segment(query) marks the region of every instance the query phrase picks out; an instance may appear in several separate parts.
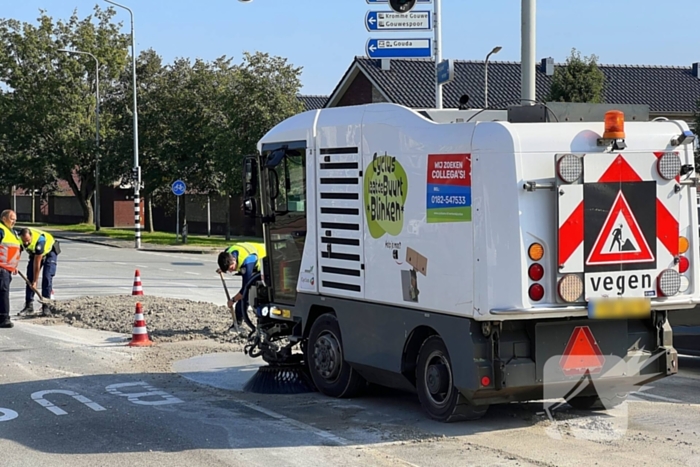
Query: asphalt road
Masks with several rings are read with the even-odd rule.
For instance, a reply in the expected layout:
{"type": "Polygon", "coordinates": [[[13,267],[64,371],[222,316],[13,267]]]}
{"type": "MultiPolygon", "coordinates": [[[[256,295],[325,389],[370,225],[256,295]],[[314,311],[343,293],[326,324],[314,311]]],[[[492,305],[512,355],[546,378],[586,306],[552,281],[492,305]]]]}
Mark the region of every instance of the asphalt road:
{"type": "MultiPolygon", "coordinates": [[[[189,299],[197,301],[206,301],[225,306],[226,298],[219,277],[215,272],[218,267],[215,254],[195,254],[148,252],[61,240],[62,253],[59,257],[56,277],[54,281],[54,290],[55,298],[60,300],[89,295],[131,294],[136,270],[139,270],[144,293],[158,296],[189,299]]],[[[11,292],[11,304],[15,313],[23,307],[24,299],[24,282],[18,274],[13,280],[11,292]]],[[[230,291],[241,286],[239,277],[231,277],[226,280],[230,291]]],[[[26,259],[22,258],[22,271],[25,272],[26,259]]]]}
{"type": "MultiPolygon", "coordinates": [[[[174,362],[172,373],[139,372],[139,363],[155,356],[150,349],[126,348],[124,335],[62,326],[45,326],[19,321],[14,329],[0,331],[0,465],[17,466],[51,465],[60,467],[157,465],[178,466],[368,466],[409,465],[434,466],[493,465],[501,466],[656,465],[700,466],[700,453],[696,452],[700,431],[700,358],[682,358],[680,374],[653,384],[618,409],[598,414],[577,412],[565,406],[556,412],[554,424],[544,415],[542,403],[512,404],[494,407],[478,422],[445,425],[427,420],[413,395],[377,390],[354,400],[334,400],[315,393],[285,396],[249,394],[239,390],[258,365],[239,354],[217,353],[174,362]]],[[[130,292],[135,268],[140,269],[145,293],[225,303],[225,297],[216,273],[215,256],[149,253],[65,242],[54,289],[58,298],[130,292]]],[[[21,280],[13,281],[13,303],[18,311],[23,302],[21,280]]]]}

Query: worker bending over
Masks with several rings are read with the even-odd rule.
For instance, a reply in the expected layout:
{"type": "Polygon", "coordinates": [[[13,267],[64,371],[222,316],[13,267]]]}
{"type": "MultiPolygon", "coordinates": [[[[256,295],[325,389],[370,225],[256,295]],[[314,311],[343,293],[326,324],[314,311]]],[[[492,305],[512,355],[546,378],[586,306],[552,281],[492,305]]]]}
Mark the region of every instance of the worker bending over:
{"type": "Polygon", "coordinates": [[[243,314],[247,308],[247,300],[244,300],[245,291],[244,288],[253,275],[260,271],[262,260],[265,256],[265,250],[264,245],[257,243],[236,243],[219,254],[218,261],[219,269],[215,272],[234,273],[242,276],[242,285],[239,291],[228,303],[229,309],[235,305],[235,316],[240,325],[243,319],[243,314]]]}
{"type": "MultiPolygon", "coordinates": [[[[25,297],[25,308],[19,313],[29,313],[33,312],[33,302],[35,293],[32,287],[36,290],[40,272],[43,268],[41,293],[43,298],[50,299],[51,297],[53,277],[55,276],[57,267],[57,258],[60,251],[60,247],[58,243],[51,234],[34,228],[25,228],[20,231],[20,238],[25,250],[30,254],[26,274],[28,279],[32,284],[31,288],[27,283],[25,297]]],[[[44,303],[42,306],[42,314],[45,316],[50,316],[51,312],[48,304],[44,303]]]]}

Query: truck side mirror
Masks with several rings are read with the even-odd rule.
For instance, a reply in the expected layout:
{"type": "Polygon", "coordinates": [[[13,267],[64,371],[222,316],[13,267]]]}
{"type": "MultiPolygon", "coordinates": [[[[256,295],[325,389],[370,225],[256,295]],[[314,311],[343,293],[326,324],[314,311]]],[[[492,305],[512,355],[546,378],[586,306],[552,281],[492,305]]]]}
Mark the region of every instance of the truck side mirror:
{"type": "Polygon", "coordinates": [[[256,215],[256,203],[254,198],[244,198],[243,204],[243,208],[244,216],[249,217],[255,217],[256,215]]]}
{"type": "Polygon", "coordinates": [[[244,163],[243,178],[243,183],[244,193],[245,197],[254,197],[257,192],[257,162],[253,156],[245,157],[244,163]]]}

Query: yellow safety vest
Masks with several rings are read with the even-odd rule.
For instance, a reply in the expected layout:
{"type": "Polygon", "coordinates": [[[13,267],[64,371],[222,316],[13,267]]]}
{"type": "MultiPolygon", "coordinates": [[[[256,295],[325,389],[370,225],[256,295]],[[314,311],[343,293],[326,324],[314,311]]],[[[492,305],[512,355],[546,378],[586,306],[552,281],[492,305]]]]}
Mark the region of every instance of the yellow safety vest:
{"type": "Polygon", "coordinates": [[[47,254],[51,252],[55,243],[54,237],[50,234],[46,232],[37,229],[29,228],[32,235],[32,239],[29,245],[24,248],[31,254],[35,254],[35,250],[39,239],[42,235],[45,237],[45,243],[44,254],[47,254]]]}
{"type": "Polygon", "coordinates": [[[252,254],[256,254],[258,259],[257,262],[257,268],[261,270],[262,259],[265,257],[266,253],[264,244],[260,243],[253,243],[248,242],[244,243],[238,243],[233,245],[225,251],[231,255],[234,251],[238,251],[238,256],[237,263],[239,270],[242,266],[242,265],[247,257],[252,254]]]}
{"type": "Polygon", "coordinates": [[[0,242],[0,268],[7,270],[14,273],[19,265],[21,250],[21,242],[13,230],[9,229],[0,221],[0,229],[5,234],[0,242]]]}

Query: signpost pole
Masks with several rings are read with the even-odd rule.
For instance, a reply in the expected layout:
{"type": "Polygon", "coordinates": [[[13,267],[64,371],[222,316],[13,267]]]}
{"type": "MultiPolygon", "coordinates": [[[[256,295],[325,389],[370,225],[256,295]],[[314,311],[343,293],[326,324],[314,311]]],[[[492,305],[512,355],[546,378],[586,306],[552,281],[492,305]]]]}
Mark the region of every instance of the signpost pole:
{"type": "MultiPolygon", "coordinates": [[[[176,205],[176,242],[179,240],[180,224],[179,216],[180,212],[180,196],[186,192],[186,184],[181,180],[176,180],[172,185],[171,189],[173,193],[177,198],[176,205]]],[[[183,234],[184,237],[184,231],[183,234]]]]}
{"type": "Polygon", "coordinates": [[[438,109],[443,109],[443,104],[442,87],[438,80],[437,72],[439,64],[442,60],[441,39],[441,0],[434,0],[434,34],[435,56],[435,85],[436,107],[438,109]]]}

